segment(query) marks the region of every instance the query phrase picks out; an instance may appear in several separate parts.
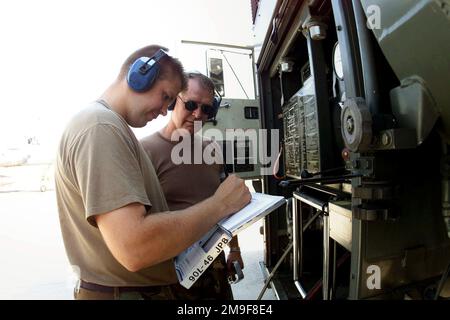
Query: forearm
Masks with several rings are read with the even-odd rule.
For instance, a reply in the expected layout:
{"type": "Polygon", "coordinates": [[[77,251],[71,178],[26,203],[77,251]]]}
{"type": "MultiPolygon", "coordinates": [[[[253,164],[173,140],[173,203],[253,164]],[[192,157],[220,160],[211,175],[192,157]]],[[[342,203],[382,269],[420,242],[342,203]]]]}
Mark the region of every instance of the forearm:
{"type": "Polygon", "coordinates": [[[151,266],[171,258],[175,256],[199,239],[219,221],[226,216],[239,210],[251,201],[251,196],[243,181],[235,176],[231,175],[221,185],[213,196],[196,205],[180,211],[146,214],[143,204],[134,203],[107,213],[97,215],[96,220],[98,227],[110,251],[121,264],[130,271],[137,271],[143,268],[151,266]]]}
{"type": "Polygon", "coordinates": [[[196,205],[179,211],[145,214],[144,206],[140,204],[132,204],[109,213],[97,217],[97,224],[108,247],[116,259],[126,268],[131,271],[137,271],[143,268],[151,266],[174,257],[200,238],[216,224],[226,213],[226,208],[224,208],[211,197],[196,205]]]}
{"type": "Polygon", "coordinates": [[[143,267],[161,262],[174,257],[198,240],[216,224],[225,214],[225,208],[219,208],[212,197],[204,201],[186,209],[177,211],[151,214],[142,219],[141,229],[141,235],[138,240],[137,247],[137,253],[142,263],[143,267]]]}

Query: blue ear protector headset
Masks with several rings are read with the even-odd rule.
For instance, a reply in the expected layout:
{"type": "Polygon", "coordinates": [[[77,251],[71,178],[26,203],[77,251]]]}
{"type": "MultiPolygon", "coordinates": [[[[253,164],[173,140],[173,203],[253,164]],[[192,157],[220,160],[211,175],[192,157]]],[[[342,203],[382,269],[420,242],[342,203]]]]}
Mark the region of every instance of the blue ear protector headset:
{"type": "Polygon", "coordinates": [[[131,66],[127,75],[127,81],[131,89],[137,92],[144,92],[150,89],[150,88],[155,81],[158,76],[160,70],[160,66],[159,61],[168,54],[164,50],[160,49],[151,57],[141,57],[134,62],[131,66]]]}

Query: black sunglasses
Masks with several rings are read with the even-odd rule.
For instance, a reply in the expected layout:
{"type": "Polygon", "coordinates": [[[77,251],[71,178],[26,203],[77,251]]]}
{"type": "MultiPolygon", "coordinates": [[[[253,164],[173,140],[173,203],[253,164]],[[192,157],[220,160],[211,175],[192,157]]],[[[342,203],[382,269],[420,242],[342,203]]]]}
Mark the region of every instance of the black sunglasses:
{"type": "MultiPolygon", "coordinates": [[[[195,110],[199,107],[199,104],[197,102],[189,100],[190,101],[184,101],[180,96],[176,96],[185,104],[186,111],[187,110],[191,112],[195,110]]],[[[214,116],[214,113],[213,106],[205,104],[202,104],[201,107],[202,112],[210,118],[214,116]]]]}

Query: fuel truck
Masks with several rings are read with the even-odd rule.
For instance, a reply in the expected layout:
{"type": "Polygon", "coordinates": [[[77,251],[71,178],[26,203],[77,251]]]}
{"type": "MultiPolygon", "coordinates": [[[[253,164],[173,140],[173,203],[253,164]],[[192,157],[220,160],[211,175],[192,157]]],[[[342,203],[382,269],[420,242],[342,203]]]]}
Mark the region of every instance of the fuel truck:
{"type": "MultiPolygon", "coordinates": [[[[252,0],[253,28],[256,44],[253,51],[254,73],[257,80],[256,100],[239,103],[230,108],[220,108],[217,117],[219,127],[231,126],[242,119],[247,122],[238,126],[260,128],[279,133],[279,148],[272,174],[259,175],[260,183],[255,184],[255,190],[286,197],[286,205],[266,217],[261,231],[264,235],[264,261],[261,265],[267,283],[280,299],[332,300],[349,299],[447,299],[450,295],[449,270],[450,256],[450,2],[446,0],[264,0],[252,0]]],[[[228,168],[244,177],[257,177],[256,167],[250,163],[238,165],[228,168]]],[[[246,141],[241,146],[249,156],[252,146],[246,141]]],[[[267,150],[273,141],[267,139],[267,150]]]]}

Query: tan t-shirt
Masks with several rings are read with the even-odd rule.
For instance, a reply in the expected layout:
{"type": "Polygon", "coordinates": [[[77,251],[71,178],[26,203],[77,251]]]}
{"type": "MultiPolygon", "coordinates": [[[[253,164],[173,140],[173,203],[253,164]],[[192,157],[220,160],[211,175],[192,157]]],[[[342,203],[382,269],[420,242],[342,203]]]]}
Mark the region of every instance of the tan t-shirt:
{"type": "MultiPolygon", "coordinates": [[[[140,140],[142,145],[152,161],[169,207],[170,211],[184,209],[197,203],[213,195],[220,184],[220,175],[223,166],[219,164],[213,164],[209,165],[201,164],[193,164],[193,161],[189,164],[175,164],[171,159],[172,148],[178,143],[165,138],[158,132],[140,140]]],[[[202,146],[202,151],[212,142],[200,136],[194,135],[191,141],[191,161],[193,158],[194,146],[195,138],[202,146]]],[[[220,151],[217,144],[216,150],[220,151]]]]}
{"type": "Polygon", "coordinates": [[[66,250],[71,264],[79,269],[81,278],[86,281],[109,286],[144,286],[172,284],[177,282],[173,261],[169,260],[135,273],[130,272],[115,259],[107,247],[96,225],[94,216],[117,209],[132,203],[142,203],[151,213],[167,211],[168,207],[152,164],[139,142],[123,118],[99,102],[96,102],[76,115],[68,125],[62,137],[58,151],[55,176],[56,192],[61,228],[66,250]]]}

